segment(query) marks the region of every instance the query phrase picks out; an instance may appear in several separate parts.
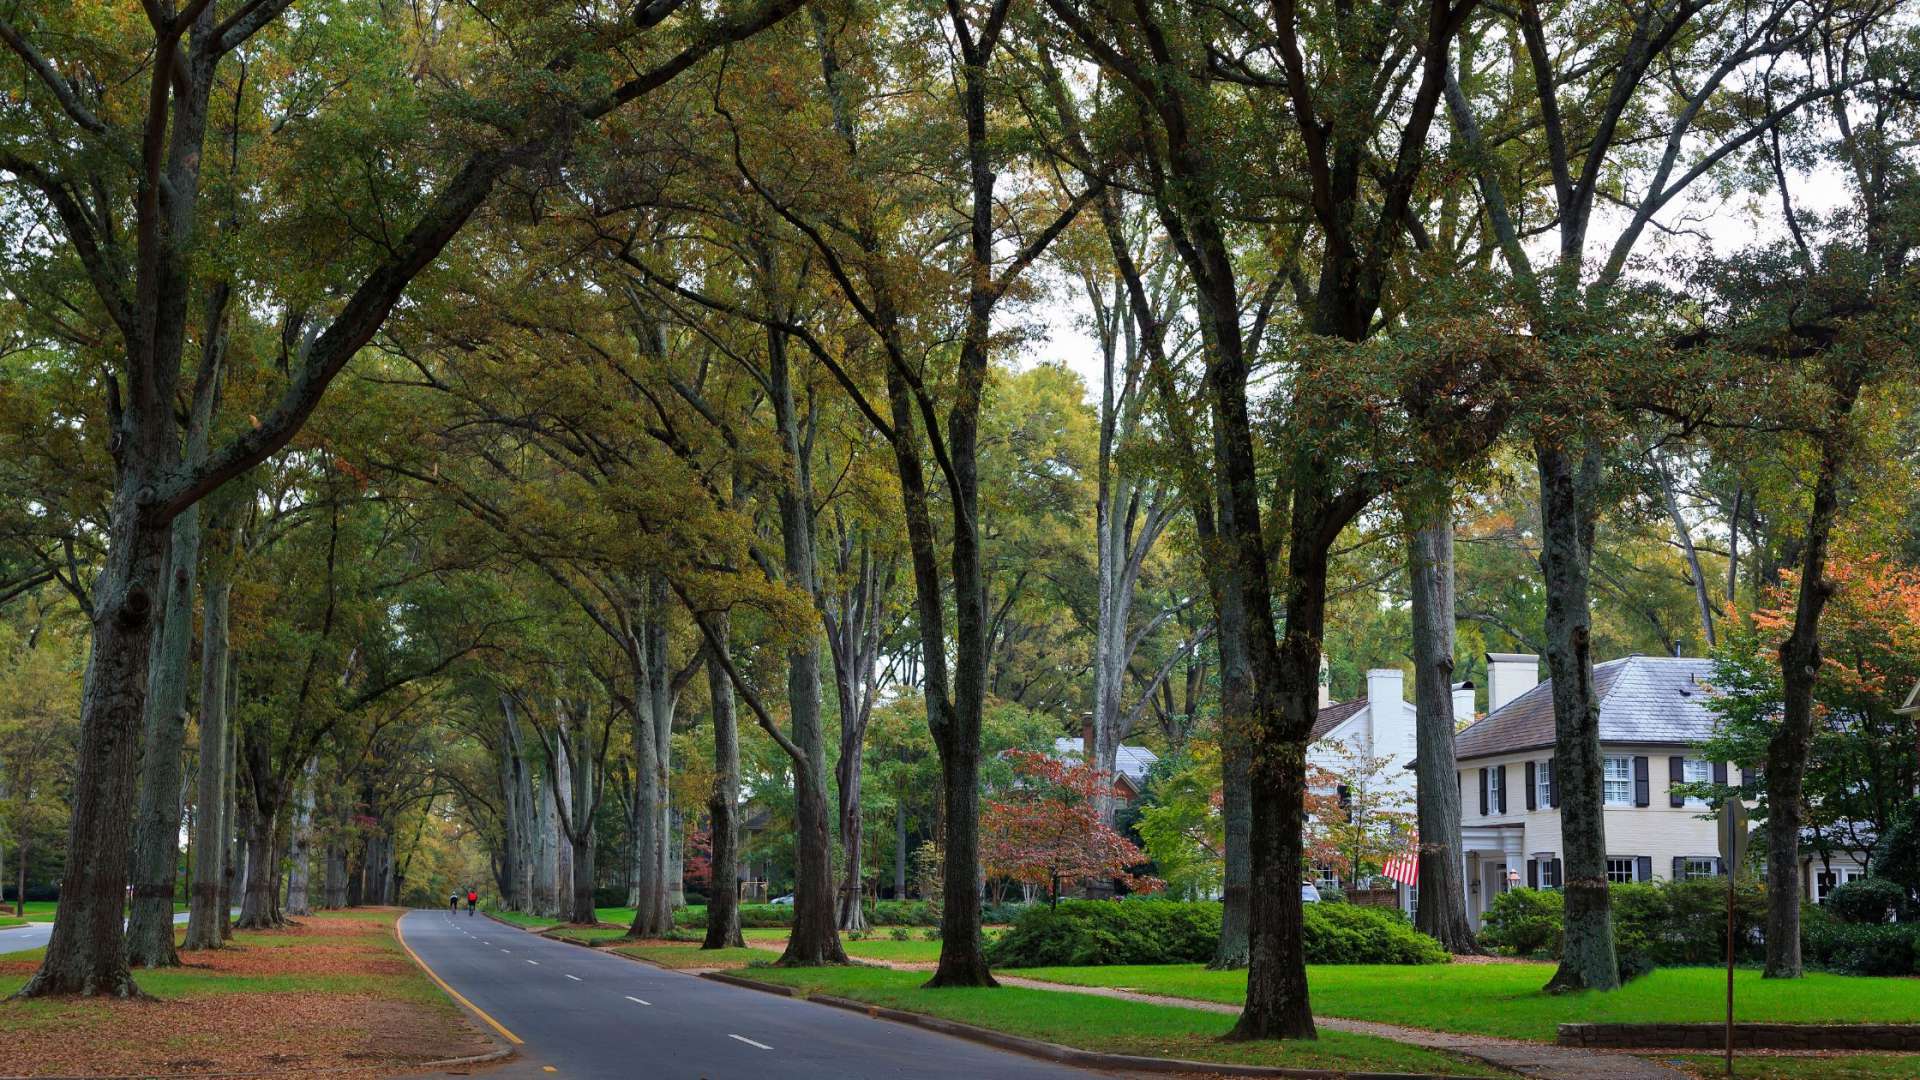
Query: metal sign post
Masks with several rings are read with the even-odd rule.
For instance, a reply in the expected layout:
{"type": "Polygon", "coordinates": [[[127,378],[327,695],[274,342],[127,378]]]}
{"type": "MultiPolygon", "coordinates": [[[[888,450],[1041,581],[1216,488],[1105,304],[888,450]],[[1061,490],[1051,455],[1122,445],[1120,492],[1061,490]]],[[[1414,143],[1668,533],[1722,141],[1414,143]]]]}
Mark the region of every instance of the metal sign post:
{"type": "Polygon", "coordinates": [[[1718,815],[1717,829],[1719,853],[1726,871],[1726,973],[1725,1070],[1728,1077],[1734,1074],[1733,1051],[1736,878],[1744,863],[1749,837],[1748,810],[1739,798],[1729,795],[1723,799],[1718,815]]]}

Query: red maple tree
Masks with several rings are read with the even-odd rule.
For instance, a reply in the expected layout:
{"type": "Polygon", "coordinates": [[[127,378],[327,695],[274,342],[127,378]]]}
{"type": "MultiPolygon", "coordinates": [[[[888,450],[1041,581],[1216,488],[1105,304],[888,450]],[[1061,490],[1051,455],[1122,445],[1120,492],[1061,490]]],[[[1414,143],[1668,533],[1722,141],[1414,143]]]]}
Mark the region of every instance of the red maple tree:
{"type": "Polygon", "coordinates": [[[1146,861],[1141,849],[1101,820],[1098,804],[1101,784],[1097,771],[1086,765],[1065,762],[1032,751],[1010,751],[1007,756],[1020,780],[1004,798],[988,800],[981,816],[980,854],[987,873],[1049,890],[1051,901],[1057,903],[1061,884],[1087,879],[1124,879],[1134,892],[1153,892],[1164,884],[1154,877],[1134,874],[1131,868],[1146,861]]]}

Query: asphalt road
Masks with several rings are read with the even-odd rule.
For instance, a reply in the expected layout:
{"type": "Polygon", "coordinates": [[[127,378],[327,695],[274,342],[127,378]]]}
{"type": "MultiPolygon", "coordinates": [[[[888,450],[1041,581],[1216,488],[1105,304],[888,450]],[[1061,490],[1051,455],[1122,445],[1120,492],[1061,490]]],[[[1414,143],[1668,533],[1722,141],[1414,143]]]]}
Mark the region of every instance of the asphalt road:
{"type": "Polygon", "coordinates": [[[620,1077],[782,1080],[862,1078],[996,1078],[1000,1080],[1083,1080],[1098,1075],[999,1051],[955,1038],[833,1008],[726,985],[526,933],[482,917],[415,910],[399,923],[406,943],[433,973],[523,1042],[517,1061],[485,1075],[496,1077],[620,1077]]]}

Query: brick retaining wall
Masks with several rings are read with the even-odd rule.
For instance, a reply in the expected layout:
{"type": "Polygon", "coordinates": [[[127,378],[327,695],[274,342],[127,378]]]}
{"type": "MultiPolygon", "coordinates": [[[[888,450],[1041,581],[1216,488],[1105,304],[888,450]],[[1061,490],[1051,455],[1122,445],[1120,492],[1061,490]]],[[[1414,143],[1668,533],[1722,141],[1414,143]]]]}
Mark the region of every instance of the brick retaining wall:
{"type": "MultiPolygon", "coordinates": [[[[1767,1049],[1920,1051],[1920,1024],[1799,1024],[1735,1023],[1733,1032],[1735,1048],[1767,1049]]],[[[1725,1046],[1725,1025],[1717,1023],[1612,1024],[1572,1023],[1558,1025],[1558,1044],[1565,1046],[1608,1048],[1668,1048],[1713,1049],[1725,1046]]]]}

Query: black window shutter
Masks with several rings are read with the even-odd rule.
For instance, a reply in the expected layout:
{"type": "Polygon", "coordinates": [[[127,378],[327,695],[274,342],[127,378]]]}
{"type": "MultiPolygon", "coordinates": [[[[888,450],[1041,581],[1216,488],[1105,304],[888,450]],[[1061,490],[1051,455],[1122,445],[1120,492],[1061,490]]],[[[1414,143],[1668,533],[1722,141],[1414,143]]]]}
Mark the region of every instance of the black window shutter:
{"type": "Polygon", "coordinates": [[[1351,824],[1354,820],[1351,791],[1348,785],[1337,785],[1337,796],[1338,804],[1344,815],[1347,822],[1351,824]]]}
{"type": "Polygon", "coordinates": [[[1726,862],[1721,858],[1716,856],[1714,860],[1716,875],[1724,877],[1727,873],[1726,862]]]}
{"type": "Polygon", "coordinates": [[[1743,787],[1750,787],[1755,783],[1756,777],[1756,771],[1748,767],[1742,766],[1740,771],[1741,775],[1741,783],[1743,787]]]}
{"type": "Polygon", "coordinates": [[[1712,778],[1715,784],[1723,787],[1727,785],[1729,776],[1727,763],[1722,761],[1713,762],[1712,778]]]}
{"type": "Polygon", "coordinates": [[[1650,805],[1649,759],[1645,756],[1637,756],[1633,758],[1634,773],[1635,805],[1641,807],[1646,807],[1650,805]]]}
{"type": "Polygon", "coordinates": [[[1558,888],[1563,885],[1562,868],[1562,862],[1559,858],[1551,859],[1549,864],[1551,879],[1551,887],[1558,888]]]}
{"type": "Polygon", "coordinates": [[[1548,787],[1548,806],[1553,807],[1558,807],[1558,793],[1556,764],[1554,758],[1548,758],[1546,764],[1548,787]]]}
{"type": "Polygon", "coordinates": [[[1635,881],[1647,882],[1652,880],[1652,860],[1650,856],[1638,856],[1635,860],[1635,881]]]}
{"type": "Polygon", "coordinates": [[[1505,815],[1508,811],[1508,795],[1509,785],[1508,766],[1503,764],[1498,767],[1499,776],[1498,793],[1498,813],[1505,815]]]}
{"type": "Polygon", "coordinates": [[[1528,760],[1525,765],[1525,776],[1526,788],[1525,807],[1530,811],[1537,809],[1536,795],[1537,770],[1535,761],[1528,760]]]}
{"type": "Polygon", "coordinates": [[[1489,815],[1489,786],[1488,769],[1482,767],[1479,771],[1479,812],[1482,817],[1489,815]]]}
{"type": "MultiPolygon", "coordinates": [[[[1678,786],[1684,783],[1684,756],[1669,756],[1669,791],[1671,807],[1682,807],[1685,803],[1685,798],[1678,786]]],[[[1644,801],[1640,805],[1647,805],[1644,801]]]]}
{"type": "Polygon", "coordinates": [[[1539,861],[1534,859],[1528,859],[1526,864],[1527,868],[1527,884],[1529,888],[1536,889],[1540,887],[1540,870],[1539,861]]]}
{"type": "Polygon", "coordinates": [[[1685,880],[1686,874],[1685,875],[1686,858],[1677,856],[1672,858],[1672,879],[1677,882],[1685,880]]]}

